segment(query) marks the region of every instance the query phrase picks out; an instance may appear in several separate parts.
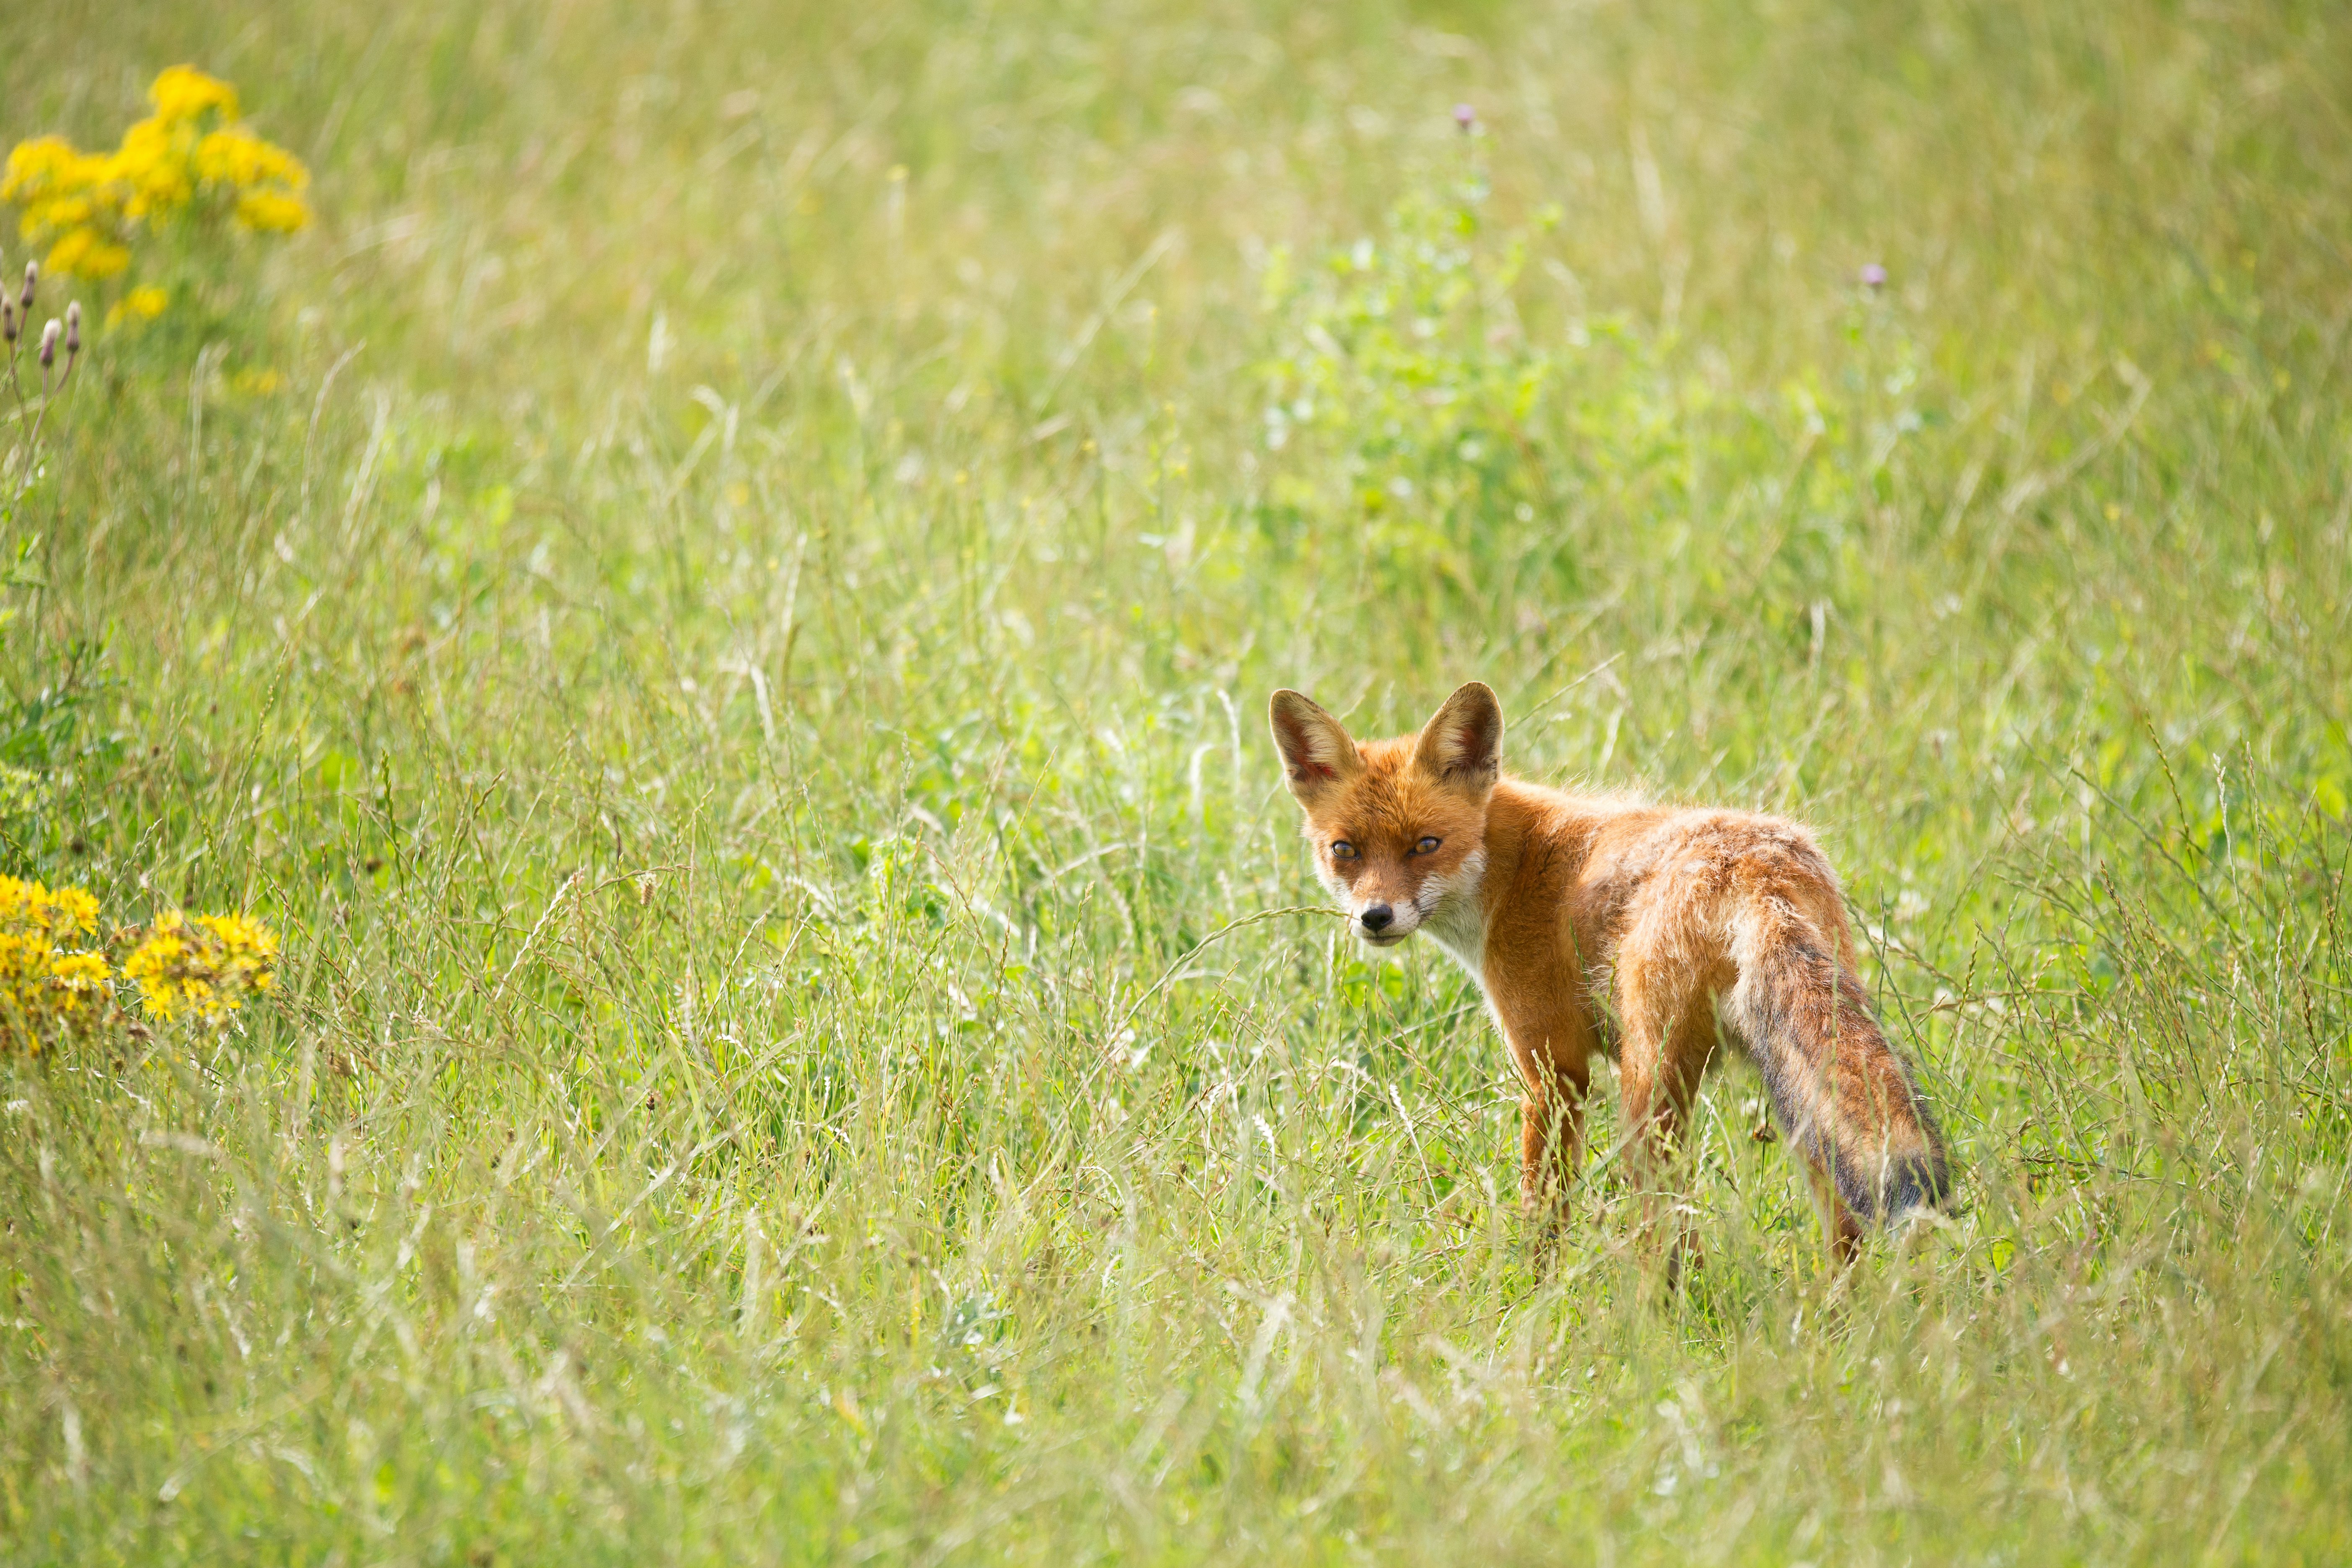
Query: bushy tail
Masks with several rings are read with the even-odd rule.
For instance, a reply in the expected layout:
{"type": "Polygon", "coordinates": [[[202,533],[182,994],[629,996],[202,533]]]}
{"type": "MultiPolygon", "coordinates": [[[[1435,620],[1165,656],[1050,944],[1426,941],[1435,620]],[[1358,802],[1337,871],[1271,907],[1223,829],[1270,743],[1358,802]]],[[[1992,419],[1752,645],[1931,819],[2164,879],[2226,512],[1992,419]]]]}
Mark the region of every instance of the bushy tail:
{"type": "Polygon", "coordinates": [[[1729,1009],[1767,1084],[1778,1117],[1791,1142],[1830,1179],[1853,1217],[1865,1226],[1883,1224],[1909,1211],[1943,1205],[1950,1191],[1950,1169],[1942,1140],[1909,1068],[1886,1039],[1855,974],[1841,960],[1832,938],[1785,898],[1753,893],[1734,921],[1735,955],[1739,972],[1729,1009]]]}

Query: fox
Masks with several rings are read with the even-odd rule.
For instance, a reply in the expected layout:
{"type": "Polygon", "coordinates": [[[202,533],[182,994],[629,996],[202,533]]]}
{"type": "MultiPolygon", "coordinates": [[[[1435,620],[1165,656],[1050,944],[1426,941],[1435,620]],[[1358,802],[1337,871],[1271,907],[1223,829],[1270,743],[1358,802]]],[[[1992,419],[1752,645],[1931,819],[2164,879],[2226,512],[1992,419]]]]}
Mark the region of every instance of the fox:
{"type": "MultiPolygon", "coordinates": [[[[1655,1235],[1662,1203],[1687,1212],[1675,1188],[1680,1144],[1706,1071],[1738,1052],[1759,1068],[1780,1133],[1802,1160],[1829,1249],[1841,1267],[1854,1260],[1871,1231],[1948,1206],[1953,1179],[1944,1141],[1912,1068],[1885,1036],[1862,985],[1838,878],[1811,835],[1792,821],[1733,809],[1659,805],[1620,795],[1570,793],[1504,774],[1502,706],[1489,686],[1475,680],[1457,689],[1417,733],[1360,743],[1310,698],[1286,688],[1270,699],[1272,733],[1321,881],[1365,945],[1388,950],[1423,931],[1478,984],[1522,1084],[1518,1191],[1527,1216],[1555,1225],[1583,1158],[1583,1110],[1596,1053],[1616,1064],[1628,1161],[1644,1194],[1644,1232],[1655,1235]]],[[[1669,1274],[1679,1270],[1683,1242],[1668,1245],[1669,1274]]]]}

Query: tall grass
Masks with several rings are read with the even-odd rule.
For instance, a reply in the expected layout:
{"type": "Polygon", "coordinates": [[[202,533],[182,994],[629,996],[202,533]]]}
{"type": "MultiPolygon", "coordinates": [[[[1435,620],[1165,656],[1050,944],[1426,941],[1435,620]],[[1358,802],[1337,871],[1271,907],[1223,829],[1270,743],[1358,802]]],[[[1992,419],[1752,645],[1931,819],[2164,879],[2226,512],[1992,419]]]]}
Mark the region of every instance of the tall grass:
{"type": "Polygon", "coordinates": [[[2352,950],[2345,932],[2352,191],[2352,32],[2331,6],[2053,5],[1245,7],[518,4],[104,5],[69,0],[12,21],[0,134],[107,134],[162,64],[203,63],[315,170],[319,225],[140,332],[97,338],[47,479],[10,520],[2,869],[91,887],[125,922],[176,903],[253,909],[287,934],[281,997],[224,1035],[167,1026],[0,1068],[0,1550],[13,1562],[1055,1561],[2334,1562],[2352,1553],[2352,950]],[[1695,1154],[1705,1267],[1673,1297],[1645,1289],[1607,1104],[1574,1225],[1547,1258],[1515,1217],[1508,1068],[1466,983],[1428,951],[1375,963],[1311,913],[1233,923],[1316,900],[1259,716],[1272,686],[1308,689],[1360,733],[1407,727],[1468,677],[1502,691],[1518,773],[1797,814],[1845,868],[1881,1010],[1929,1082],[1962,1171],[1962,1213],[1838,1281],[1750,1080],[1710,1084],[1695,1154]]]}

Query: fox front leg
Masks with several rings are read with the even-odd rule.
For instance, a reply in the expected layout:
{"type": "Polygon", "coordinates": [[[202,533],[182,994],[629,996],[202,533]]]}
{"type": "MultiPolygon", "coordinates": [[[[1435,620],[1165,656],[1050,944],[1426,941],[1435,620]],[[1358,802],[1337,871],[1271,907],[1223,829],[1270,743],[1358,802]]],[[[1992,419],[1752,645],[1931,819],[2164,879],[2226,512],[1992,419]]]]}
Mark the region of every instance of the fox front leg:
{"type": "Polygon", "coordinates": [[[1551,1226],[1563,1217],[1567,1194],[1581,1165],[1583,1136],[1583,1101],[1586,1087],[1582,1074],[1540,1072],[1538,1080],[1532,1080],[1521,1101],[1520,1188],[1522,1213],[1529,1219],[1551,1226]]]}
{"type": "Polygon", "coordinates": [[[1524,1085],[1520,1149],[1520,1189],[1523,1212],[1532,1220],[1556,1225],[1581,1164],[1584,1104],[1590,1082],[1591,1029],[1567,997],[1542,996],[1496,998],[1496,1010],[1524,1085]]]}

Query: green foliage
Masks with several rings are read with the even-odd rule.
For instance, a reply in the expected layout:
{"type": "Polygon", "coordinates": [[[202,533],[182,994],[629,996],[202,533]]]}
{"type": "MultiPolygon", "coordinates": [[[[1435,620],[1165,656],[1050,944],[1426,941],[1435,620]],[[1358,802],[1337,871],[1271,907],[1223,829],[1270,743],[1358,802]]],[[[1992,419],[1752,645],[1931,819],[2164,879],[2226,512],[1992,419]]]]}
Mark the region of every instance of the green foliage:
{"type": "Polygon", "coordinates": [[[1264,286],[1286,350],[1267,368],[1266,447],[1279,453],[1299,436],[1301,447],[1272,489],[1296,528],[1343,531],[1372,557],[1383,592],[1465,567],[1470,541],[1531,510],[1541,482],[1522,453],[1527,431],[1554,370],[1549,354],[1525,342],[1508,297],[1525,259],[1525,238],[1482,244],[1476,210],[1486,192],[1474,176],[1442,202],[1412,196],[1391,212],[1384,234],[1334,252],[1297,279],[1286,252],[1271,258],[1264,286]]]}

